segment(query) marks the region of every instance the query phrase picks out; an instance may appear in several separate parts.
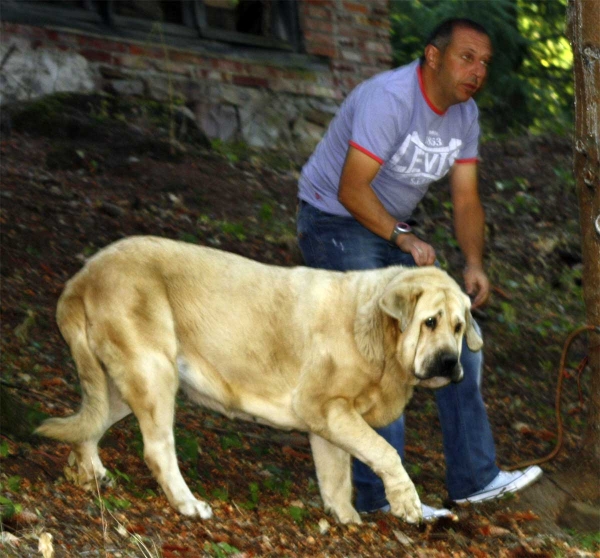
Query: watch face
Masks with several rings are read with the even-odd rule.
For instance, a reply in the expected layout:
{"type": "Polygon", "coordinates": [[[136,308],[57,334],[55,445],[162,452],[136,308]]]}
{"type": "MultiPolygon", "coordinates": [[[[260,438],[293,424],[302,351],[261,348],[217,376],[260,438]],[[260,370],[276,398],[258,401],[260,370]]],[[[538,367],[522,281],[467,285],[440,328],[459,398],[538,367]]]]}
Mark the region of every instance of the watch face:
{"type": "Polygon", "coordinates": [[[401,232],[406,233],[411,232],[412,229],[411,226],[406,223],[400,222],[399,221],[396,225],[396,229],[397,229],[401,232]]]}

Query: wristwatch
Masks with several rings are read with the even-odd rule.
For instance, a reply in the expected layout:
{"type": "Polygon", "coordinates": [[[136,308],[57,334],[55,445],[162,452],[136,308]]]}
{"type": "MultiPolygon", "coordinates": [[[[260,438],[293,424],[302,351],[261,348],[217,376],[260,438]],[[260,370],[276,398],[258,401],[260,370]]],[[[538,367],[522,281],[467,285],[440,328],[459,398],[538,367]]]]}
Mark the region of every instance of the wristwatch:
{"type": "Polygon", "coordinates": [[[389,240],[389,243],[397,247],[396,241],[399,235],[404,234],[408,234],[412,232],[412,228],[409,224],[402,222],[397,222],[395,225],[392,233],[389,240]]]}

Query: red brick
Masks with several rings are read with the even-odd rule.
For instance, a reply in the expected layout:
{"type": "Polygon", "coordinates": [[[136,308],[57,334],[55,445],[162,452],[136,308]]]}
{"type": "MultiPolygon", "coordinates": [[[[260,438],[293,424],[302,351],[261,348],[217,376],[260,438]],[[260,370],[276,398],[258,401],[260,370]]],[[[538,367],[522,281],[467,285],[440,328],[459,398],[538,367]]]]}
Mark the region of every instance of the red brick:
{"type": "Polygon", "coordinates": [[[336,58],[336,50],[334,46],[330,45],[326,45],[318,43],[313,44],[306,44],[307,53],[319,56],[323,56],[331,58],[336,58]]]}
{"type": "Polygon", "coordinates": [[[366,14],[370,11],[366,5],[353,2],[344,2],[343,6],[347,10],[351,12],[356,12],[364,14],[366,14]]]}
{"type": "Polygon", "coordinates": [[[164,53],[162,50],[143,47],[136,44],[128,44],[128,50],[130,54],[138,56],[142,56],[154,58],[164,58],[164,53]]]}
{"type": "Polygon", "coordinates": [[[70,46],[73,48],[78,48],[77,36],[72,33],[58,32],[51,30],[47,30],[47,36],[48,40],[54,43],[59,43],[70,46]]]}
{"type": "Polygon", "coordinates": [[[53,30],[46,30],[46,37],[50,40],[54,42],[58,42],[59,40],[59,34],[57,31],[53,30]]]}
{"type": "Polygon", "coordinates": [[[82,35],[77,35],[77,43],[82,47],[111,52],[126,52],[128,49],[126,44],[120,42],[82,35]]]}
{"type": "Polygon", "coordinates": [[[330,36],[333,32],[333,24],[329,21],[311,20],[310,30],[312,31],[329,34],[330,36]]]}
{"type": "Polygon", "coordinates": [[[344,73],[346,72],[351,73],[358,71],[355,65],[348,64],[347,62],[332,61],[331,67],[335,72],[344,73]]]}
{"type": "Polygon", "coordinates": [[[232,78],[232,83],[236,85],[242,86],[253,87],[259,87],[268,88],[269,83],[267,79],[250,76],[234,75],[232,78]]]}
{"type": "Polygon", "coordinates": [[[140,56],[135,56],[128,54],[116,54],[112,56],[113,64],[127,69],[136,70],[146,70],[151,68],[150,63],[150,59],[140,56]]]}
{"type": "Polygon", "coordinates": [[[334,45],[334,37],[330,35],[322,33],[314,33],[308,30],[305,34],[304,38],[307,43],[312,42],[325,44],[329,44],[334,45]]]}
{"type": "Polygon", "coordinates": [[[309,27],[309,21],[312,19],[331,21],[333,18],[331,11],[327,8],[316,7],[310,6],[305,13],[305,24],[309,27]]]}
{"type": "Polygon", "coordinates": [[[22,27],[17,24],[8,22],[0,22],[0,29],[2,30],[3,34],[6,33],[17,33],[20,31],[20,27],[22,27]]]}
{"type": "Polygon", "coordinates": [[[337,27],[338,32],[339,36],[357,38],[366,39],[370,39],[375,35],[371,29],[367,29],[353,25],[343,24],[337,27]]]}
{"type": "Polygon", "coordinates": [[[100,62],[109,64],[113,64],[113,58],[111,53],[86,49],[83,49],[78,52],[90,62],[100,62]]]}
{"type": "Polygon", "coordinates": [[[364,42],[364,47],[367,52],[373,53],[386,54],[389,52],[388,48],[389,44],[385,42],[381,41],[371,41],[373,40],[364,42]]]}
{"type": "Polygon", "coordinates": [[[193,64],[195,65],[204,62],[204,58],[197,54],[185,51],[174,50],[169,53],[169,59],[172,61],[182,63],[193,64]]]}

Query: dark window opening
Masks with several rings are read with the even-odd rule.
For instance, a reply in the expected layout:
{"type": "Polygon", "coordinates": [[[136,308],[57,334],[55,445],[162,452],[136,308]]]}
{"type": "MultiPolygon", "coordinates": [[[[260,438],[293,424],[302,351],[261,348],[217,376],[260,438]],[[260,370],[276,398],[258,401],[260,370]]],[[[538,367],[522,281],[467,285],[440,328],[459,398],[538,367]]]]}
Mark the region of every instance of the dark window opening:
{"type": "Polygon", "coordinates": [[[194,38],[204,38],[234,44],[241,44],[297,52],[302,50],[297,0],[2,0],[3,8],[0,16],[3,20],[34,25],[65,25],[89,31],[136,38],[142,38],[160,21],[166,39],[179,45],[194,38]]]}

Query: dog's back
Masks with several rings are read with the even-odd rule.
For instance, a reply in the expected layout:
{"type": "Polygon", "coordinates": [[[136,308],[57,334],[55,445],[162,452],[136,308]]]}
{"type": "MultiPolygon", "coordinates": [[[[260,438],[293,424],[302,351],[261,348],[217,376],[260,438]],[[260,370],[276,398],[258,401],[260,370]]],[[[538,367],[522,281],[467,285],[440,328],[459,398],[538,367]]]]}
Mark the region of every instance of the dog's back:
{"type": "Polygon", "coordinates": [[[249,415],[285,428],[303,428],[291,411],[290,399],[313,335],[353,328],[354,301],[344,313],[344,282],[351,280],[349,275],[306,268],[284,268],[262,264],[227,252],[156,237],[132,237],[115,243],[95,255],[67,284],[57,306],[57,322],[75,361],[82,386],[83,398],[81,410],[71,417],[47,420],[38,430],[38,434],[73,443],[100,435],[111,422],[111,388],[113,392],[113,408],[119,394],[126,401],[144,398],[140,392],[171,370],[167,392],[180,379],[183,387],[196,402],[229,415],[249,415]],[[132,370],[153,370],[157,368],[166,371],[158,376],[146,371],[137,383],[129,381],[132,370]],[[269,375],[269,381],[256,381],[256,374],[269,375]]]}

